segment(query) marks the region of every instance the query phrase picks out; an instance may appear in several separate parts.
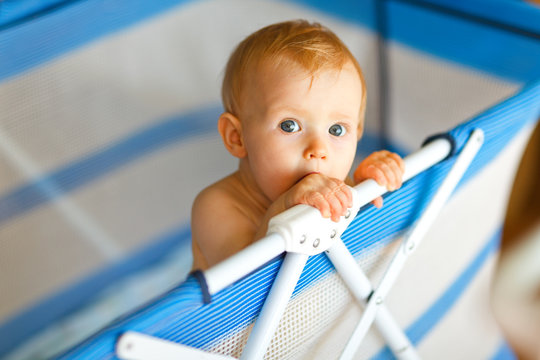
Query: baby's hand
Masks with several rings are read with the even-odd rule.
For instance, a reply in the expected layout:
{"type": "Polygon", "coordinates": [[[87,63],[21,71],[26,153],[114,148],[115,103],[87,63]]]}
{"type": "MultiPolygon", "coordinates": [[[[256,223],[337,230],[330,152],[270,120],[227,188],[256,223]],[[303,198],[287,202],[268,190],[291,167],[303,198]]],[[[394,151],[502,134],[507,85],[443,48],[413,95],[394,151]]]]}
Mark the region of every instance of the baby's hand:
{"type": "MultiPolygon", "coordinates": [[[[404,162],[399,155],[384,150],[373,153],[361,162],[354,173],[355,184],[367,179],[374,179],[379,185],[384,186],[390,191],[400,188],[402,184],[402,180],[405,169],[404,162]]],[[[379,197],[372,202],[378,208],[382,207],[383,203],[382,197],[379,197]]]]}
{"type": "Polygon", "coordinates": [[[318,209],[324,218],[331,218],[333,222],[338,222],[341,216],[345,215],[348,208],[352,207],[352,194],[350,189],[343,181],[320,174],[310,174],[302,179],[284,194],[284,201],[285,208],[289,208],[295,205],[304,204],[312,206],[318,209]]]}

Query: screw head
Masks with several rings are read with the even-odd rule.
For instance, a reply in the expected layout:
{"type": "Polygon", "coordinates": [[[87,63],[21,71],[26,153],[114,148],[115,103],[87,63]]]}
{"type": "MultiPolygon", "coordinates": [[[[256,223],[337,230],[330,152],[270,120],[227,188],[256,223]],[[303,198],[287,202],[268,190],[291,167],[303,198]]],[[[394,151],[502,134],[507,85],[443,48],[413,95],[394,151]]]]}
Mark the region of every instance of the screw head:
{"type": "Polygon", "coordinates": [[[318,238],[316,238],[313,243],[313,247],[315,248],[319,246],[320,242],[320,239],[318,238]]]}
{"type": "Polygon", "coordinates": [[[299,244],[302,244],[306,241],[307,237],[305,234],[303,235],[302,235],[299,242],[301,243],[299,244]]]}

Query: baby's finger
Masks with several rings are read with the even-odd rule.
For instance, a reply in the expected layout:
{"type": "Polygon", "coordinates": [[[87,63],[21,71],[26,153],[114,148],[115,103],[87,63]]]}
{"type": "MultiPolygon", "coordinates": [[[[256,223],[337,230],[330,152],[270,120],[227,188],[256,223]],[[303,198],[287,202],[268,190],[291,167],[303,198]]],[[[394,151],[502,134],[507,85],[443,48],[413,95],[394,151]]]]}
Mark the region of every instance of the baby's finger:
{"type": "Polygon", "coordinates": [[[321,214],[324,218],[328,218],[332,216],[332,212],[329,204],[327,199],[319,192],[310,192],[306,197],[306,199],[305,203],[318,209],[321,213],[321,214]]]}
{"type": "Polygon", "coordinates": [[[332,178],[328,178],[331,183],[330,188],[330,192],[325,194],[328,196],[331,194],[339,199],[341,203],[344,208],[352,207],[352,193],[349,187],[342,181],[338,179],[332,178]]]}
{"type": "Polygon", "coordinates": [[[340,216],[346,215],[345,214],[348,208],[352,207],[352,194],[350,199],[343,191],[340,191],[335,193],[335,197],[337,198],[341,205],[341,209],[340,216]]]}
{"type": "Polygon", "coordinates": [[[384,171],[377,166],[376,166],[372,164],[368,166],[365,170],[365,178],[371,178],[375,180],[380,186],[386,186],[387,184],[387,180],[384,171]]]}
{"type": "Polygon", "coordinates": [[[343,206],[341,202],[335,195],[336,194],[330,194],[327,198],[329,206],[330,206],[331,216],[332,221],[337,222],[339,221],[343,213],[343,206]]]}
{"type": "Polygon", "coordinates": [[[377,197],[379,198],[374,199],[372,202],[373,205],[377,208],[381,208],[383,205],[383,198],[381,197],[377,197]]]}
{"type": "Polygon", "coordinates": [[[391,153],[390,153],[388,157],[386,159],[387,164],[389,165],[394,173],[395,178],[396,180],[393,185],[395,189],[400,188],[402,184],[402,179],[404,174],[405,168],[404,162],[403,161],[397,154],[391,153]]]}
{"type": "Polygon", "coordinates": [[[349,208],[353,206],[353,198],[351,189],[346,184],[342,182],[339,187],[335,189],[334,193],[338,198],[341,202],[344,208],[349,208]]]}
{"type": "Polygon", "coordinates": [[[388,156],[392,158],[396,163],[399,167],[402,173],[406,172],[405,171],[405,163],[404,161],[398,154],[394,153],[389,153],[389,155],[388,156]]]}
{"type": "Polygon", "coordinates": [[[395,185],[398,181],[397,177],[394,171],[396,170],[395,166],[396,165],[392,166],[392,161],[389,161],[385,159],[382,159],[377,165],[379,169],[383,172],[386,182],[386,188],[391,191],[395,189],[395,185]]]}
{"type": "Polygon", "coordinates": [[[389,173],[387,173],[388,187],[389,190],[395,190],[401,187],[403,173],[398,163],[393,159],[389,157],[385,159],[385,163],[388,167],[389,173]]]}

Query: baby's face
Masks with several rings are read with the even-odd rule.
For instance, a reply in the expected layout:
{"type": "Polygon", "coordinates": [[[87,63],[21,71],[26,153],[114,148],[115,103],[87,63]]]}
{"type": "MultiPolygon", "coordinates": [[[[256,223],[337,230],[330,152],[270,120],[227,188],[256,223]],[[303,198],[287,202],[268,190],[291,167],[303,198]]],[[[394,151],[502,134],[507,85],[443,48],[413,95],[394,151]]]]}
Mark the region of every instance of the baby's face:
{"type": "Polygon", "coordinates": [[[243,124],[245,145],[247,152],[247,160],[254,179],[261,190],[269,199],[273,201],[309,173],[321,173],[334,178],[344,180],[348,174],[355,155],[358,138],[358,128],[361,108],[362,88],[360,78],[352,63],[347,63],[341,71],[331,70],[323,70],[313,78],[300,68],[275,71],[264,69],[248,85],[245,90],[240,117],[243,124]]]}

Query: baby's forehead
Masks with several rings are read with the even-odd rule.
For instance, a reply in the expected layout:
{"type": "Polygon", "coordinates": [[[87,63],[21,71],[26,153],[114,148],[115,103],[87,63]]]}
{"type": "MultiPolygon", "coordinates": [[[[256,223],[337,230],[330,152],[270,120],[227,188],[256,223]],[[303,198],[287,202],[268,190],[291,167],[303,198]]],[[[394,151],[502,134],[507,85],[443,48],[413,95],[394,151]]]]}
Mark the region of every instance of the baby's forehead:
{"type": "MultiPolygon", "coordinates": [[[[342,111],[352,113],[351,107],[356,108],[355,104],[361,100],[363,90],[362,83],[353,64],[349,63],[339,68],[331,67],[321,67],[315,74],[297,64],[280,64],[280,66],[267,62],[251,73],[243,87],[239,105],[239,115],[245,115],[267,113],[283,112],[286,107],[297,110],[305,105],[302,99],[316,89],[317,97],[326,92],[328,100],[339,98],[345,101],[342,111]],[[343,73],[345,77],[339,76],[343,73]]],[[[361,103],[358,108],[362,108],[361,103]]]]}
{"type": "Polygon", "coordinates": [[[304,81],[309,78],[312,83],[322,76],[333,77],[337,80],[344,71],[354,75],[352,76],[357,79],[363,89],[361,78],[352,61],[349,60],[340,66],[335,66],[334,64],[326,65],[321,65],[315,68],[309,68],[292,60],[284,59],[277,61],[272,61],[266,60],[259,63],[247,72],[243,82],[242,87],[249,88],[253,91],[263,88],[266,83],[275,83],[277,78],[282,82],[293,82],[304,81]]]}

